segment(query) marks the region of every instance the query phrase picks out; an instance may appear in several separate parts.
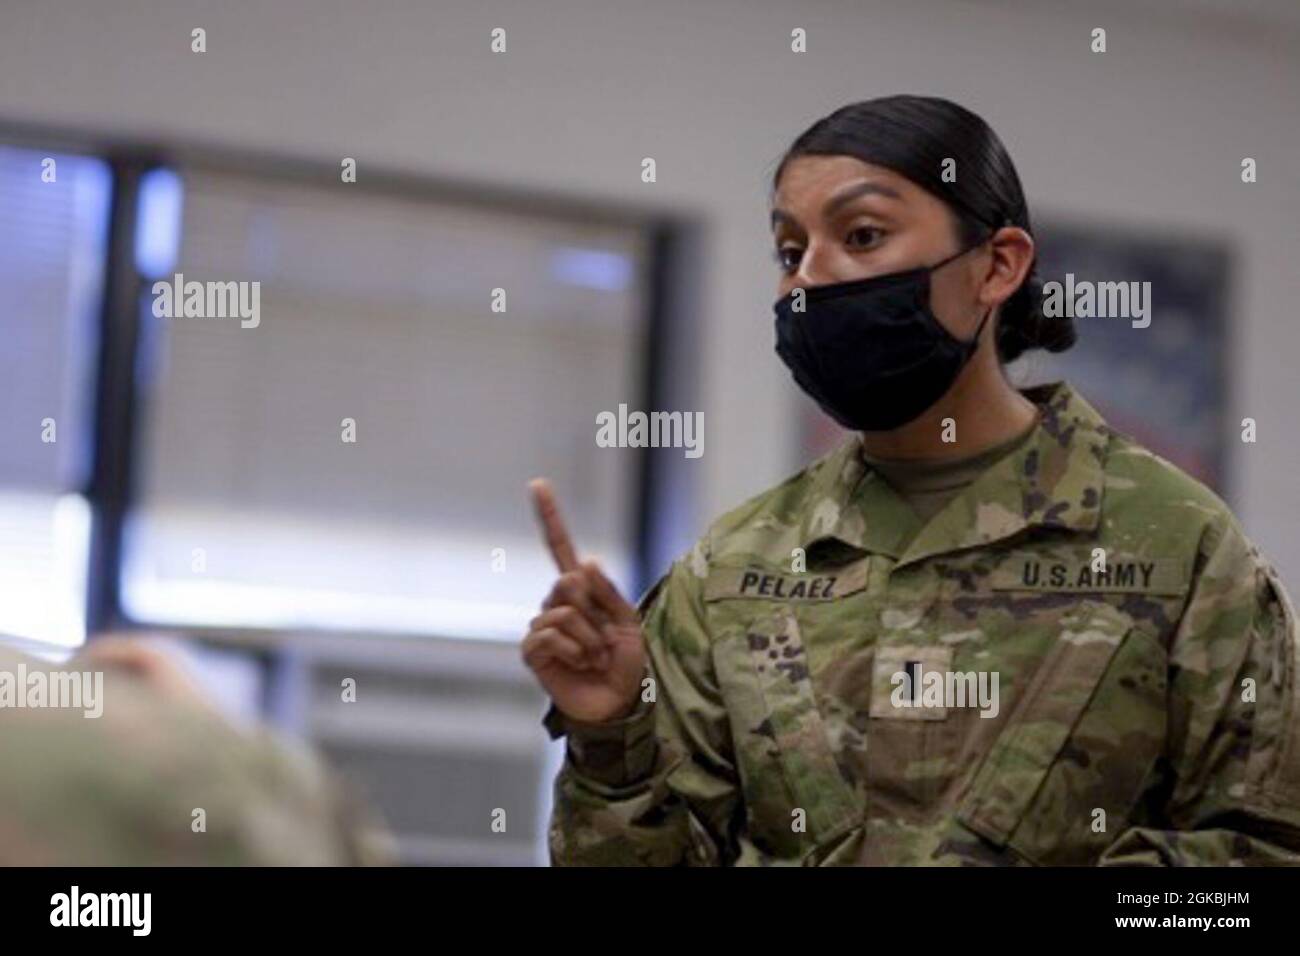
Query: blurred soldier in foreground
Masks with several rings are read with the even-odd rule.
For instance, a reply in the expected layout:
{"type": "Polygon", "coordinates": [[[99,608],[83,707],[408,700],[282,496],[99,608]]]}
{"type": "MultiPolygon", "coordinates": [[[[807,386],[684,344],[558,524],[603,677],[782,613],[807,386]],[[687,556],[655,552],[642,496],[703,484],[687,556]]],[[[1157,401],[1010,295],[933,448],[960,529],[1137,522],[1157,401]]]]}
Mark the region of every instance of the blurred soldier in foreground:
{"type": "Polygon", "coordinates": [[[365,815],[312,754],[264,729],[242,731],[229,724],[164,654],[133,641],[110,637],[95,642],[65,665],[53,665],[0,645],[0,865],[345,865],[388,862],[386,851],[364,843],[361,834],[365,815]],[[76,706],[59,706],[58,695],[77,697],[76,706]]]}

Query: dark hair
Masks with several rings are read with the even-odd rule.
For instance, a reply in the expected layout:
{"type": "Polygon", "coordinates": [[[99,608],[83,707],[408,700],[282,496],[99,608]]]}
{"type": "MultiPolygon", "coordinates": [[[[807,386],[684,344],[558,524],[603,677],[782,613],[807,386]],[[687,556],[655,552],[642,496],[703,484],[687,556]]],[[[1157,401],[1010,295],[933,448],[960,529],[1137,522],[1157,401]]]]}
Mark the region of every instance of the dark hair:
{"type": "MultiPolygon", "coordinates": [[[[793,142],[778,165],[771,184],[774,191],[788,162],[802,155],[847,155],[897,172],[947,203],[955,211],[962,245],[972,245],[1004,225],[1015,225],[1033,234],[1019,176],[1002,142],[982,118],[947,99],[909,95],[893,95],[847,105],[818,120],[793,142]],[[942,181],[944,159],[956,160],[956,182],[942,181]]],[[[1002,306],[997,333],[997,350],[1003,361],[1011,361],[1026,350],[1040,348],[1057,353],[1070,347],[1077,337],[1071,317],[1045,317],[1041,311],[1042,288],[1033,263],[1024,283],[1002,306]]]]}

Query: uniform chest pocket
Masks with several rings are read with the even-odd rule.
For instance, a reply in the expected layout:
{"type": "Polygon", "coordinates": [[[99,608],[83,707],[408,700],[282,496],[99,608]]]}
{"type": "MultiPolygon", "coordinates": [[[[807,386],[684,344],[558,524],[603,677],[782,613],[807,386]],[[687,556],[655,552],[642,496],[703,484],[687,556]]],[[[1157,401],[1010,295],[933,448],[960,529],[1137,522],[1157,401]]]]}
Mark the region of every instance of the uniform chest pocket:
{"type": "Polygon", "coordinates": [[[1009,847],[1030,862],[1046,865],[1083,865],[1092,864],[1123,828],[1165,743],[1167,655],[1160,644],[1108,603],[1086,601],[1062,621],[1062,627],[1013,708],[1007,724],[980,765],[958,807],[958,821],[1000,847],[1009,847]]]}
{"type": "Polygon", "coordinates": [[[816,848],[829,845],[862,823],[863,803],[858,791],[840,767],[812,683],[807,650],[796,615],[789,606],[769,605],[758,608],[748,602],[749,614],[718,632],[714,642],[714,667],[730,712],[752,836],[776,855],[789,859],[802,859],[816,848]]]}

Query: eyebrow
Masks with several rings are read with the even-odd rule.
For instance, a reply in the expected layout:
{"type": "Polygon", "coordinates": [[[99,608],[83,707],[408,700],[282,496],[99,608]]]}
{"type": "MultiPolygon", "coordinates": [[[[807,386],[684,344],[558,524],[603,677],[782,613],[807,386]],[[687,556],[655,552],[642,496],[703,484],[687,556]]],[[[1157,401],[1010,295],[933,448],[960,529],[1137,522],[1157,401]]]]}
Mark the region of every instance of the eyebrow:
{"type": "MultiPolygon", "coordinates": [[[[872,194],[879,195],[898,200],[902,198],[897,191],[887,186],[869,181],[860,183],[827,201],[822,210],[823,217],[828,217],[848,203],[863,195],[872,194]]],[[[771,213],[771,226],[775,227],[778,222],[794,223],[794,218],[783,210],[775,207],[771,213]]]]}

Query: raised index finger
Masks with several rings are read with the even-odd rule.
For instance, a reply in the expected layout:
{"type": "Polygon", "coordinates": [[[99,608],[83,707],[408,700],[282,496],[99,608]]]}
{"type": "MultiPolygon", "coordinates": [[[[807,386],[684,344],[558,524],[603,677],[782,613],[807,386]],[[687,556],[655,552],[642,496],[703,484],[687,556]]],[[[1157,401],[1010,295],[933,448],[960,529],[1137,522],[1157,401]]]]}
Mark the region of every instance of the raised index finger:
{"type": "Polygon", "coordinates": [[[538,478],[530,482],[529,486],[532,493],[535,509],[541,525],[546,543],[561,573],[566,573],[579,568],[577,556],[568,533],[562,520],[553,490],[546,479],[538,478]]]}

